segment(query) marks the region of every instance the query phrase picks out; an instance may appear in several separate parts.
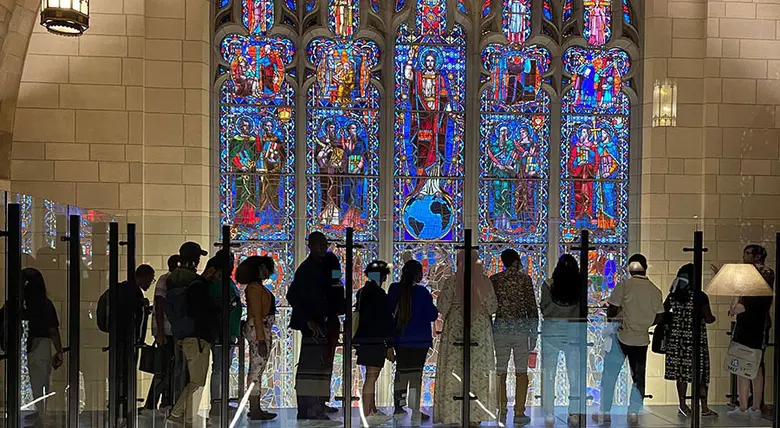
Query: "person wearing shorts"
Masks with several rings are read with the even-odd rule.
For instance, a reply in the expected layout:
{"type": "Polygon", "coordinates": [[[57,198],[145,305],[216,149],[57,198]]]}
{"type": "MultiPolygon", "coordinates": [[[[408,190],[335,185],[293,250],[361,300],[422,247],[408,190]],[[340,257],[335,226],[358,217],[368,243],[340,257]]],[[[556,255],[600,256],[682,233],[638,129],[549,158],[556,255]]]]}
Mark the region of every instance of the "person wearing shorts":
{"type": "Polygon", "coordinates": [[[531,278],[525,271],[518,253],[512,249],[507,249],[500,255],[505,270],[490,277],[498,302],[498,307],[493,326],[493,332],[497,365],[496,369],[498,390],[499,420],[505,423],[508,402],[506,391],[507,372],[509,359],[513,357],[516,379],[516,397],[514,411],[514,424],[525,424],[531,421],[525,414],[525,406],[529,381],[528,373],[529,357],[536,347],[539,317],[538,306],[531,278]]]}

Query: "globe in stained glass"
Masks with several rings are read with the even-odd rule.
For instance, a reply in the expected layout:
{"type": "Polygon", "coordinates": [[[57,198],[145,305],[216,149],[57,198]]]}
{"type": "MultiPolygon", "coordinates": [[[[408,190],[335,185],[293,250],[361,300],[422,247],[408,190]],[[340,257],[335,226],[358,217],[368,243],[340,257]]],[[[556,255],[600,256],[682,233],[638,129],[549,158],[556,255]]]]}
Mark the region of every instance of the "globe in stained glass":
{"type": "Polygon", "coordinates": [[[418,199],[412,199],[405,205],[403,221],[406,227],[407,233],[411,234],[413,239],[418,240],[438,240],[443,238],[447,235],[451,228],[454,220],[453,213],[453,208],[450,203],[440,196],[436,195],[427,195],[418,199]]]}

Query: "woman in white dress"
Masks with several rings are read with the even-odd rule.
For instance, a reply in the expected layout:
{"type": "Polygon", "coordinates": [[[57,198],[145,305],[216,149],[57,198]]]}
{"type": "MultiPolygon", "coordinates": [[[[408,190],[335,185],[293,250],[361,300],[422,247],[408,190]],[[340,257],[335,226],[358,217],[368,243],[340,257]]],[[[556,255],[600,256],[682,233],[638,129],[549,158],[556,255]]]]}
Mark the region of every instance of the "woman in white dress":
{"type": "MultiPolygon", "coordinates": [[[[434,404],[434,423],[461,424],[461,401],[454,401],[453,397],[462,395],[463,360],[462,355],[463,348],[454,344],[463,340],[463,308],[465,260],[465,252],[459,252],[458,257],[456,274],[445,280],[437,304],[443,320],[443,330],[438,354],[434,404]]],[[[496,407],[495,400],[490,385],[491,375],[495,369],[495,362],[491,321],[491,315],[497,310],[497,301],[490,281],[484,272],[476,251],[472,251],[471,259],[472,321],[471,340],[480,344],[471,348],[471,391],[478,399],[471,401],[470,424],[477,425],[482,421],[490,421],[496,418],[492,413],[496,407]]]]}

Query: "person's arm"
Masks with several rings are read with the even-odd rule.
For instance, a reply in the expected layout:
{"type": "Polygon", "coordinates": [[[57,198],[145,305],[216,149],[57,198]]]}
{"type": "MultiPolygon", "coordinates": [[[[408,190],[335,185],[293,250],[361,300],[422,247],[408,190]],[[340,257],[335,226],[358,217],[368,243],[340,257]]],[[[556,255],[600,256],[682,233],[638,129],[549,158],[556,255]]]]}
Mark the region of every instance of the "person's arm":
{"type": "Polygon", "coordinates": [[[527,317],[532,320],[538,320],[539,316],[539,305],[536,299],[536,294],[534,290],[533,283],[529,275],[524,275],[523,286],[522,292],[528,297],[521,300],[525,306],[524,311],[527,317]]]}
{"type": "Polygon", "coordinates": [[[615,320],[619,315],[621,310],[624,294],[624,288],[625,286],[623,282],[619,282],[615,287],[611,295],[607,300],[608,305],[607,314],[607,318],[610,322],[615,320]]]}
{"type": "Polygon", "coordinates": [[[437,307],[434,303],[431,295],[426,289],[425,292],[427,307],[427,314],[429,322],[434,322],[438,319],[439,315],[439,311],[437,307]]]}
{"type": "Polygon", "coordinates": [[[161,296],[157,295],[154,297],[155,325],[154,336],[157,343],[161,345],[165,343],[166,339],[165,334],[165,313],[166,299],[161,296]]]}
{"type": "Polygon", "coordinates": [[[52,361],[52,367],[57,370],[63,363],[63,355],[64,351],[62,345],[61,337],[59,327],[59,322],[56,311],[53,304],[48,300],[50,322],[49,335],[52,341],[56,351],[52,361]]]}
{"type": "Polygon", "coordinates": [[[712,324],[716,322],[716,318],[712,312],[708,296],[703,293],[701,294],[702,300],[701,309],[702,313],[702,317],[703,321],[707,324],[712,324]]]}

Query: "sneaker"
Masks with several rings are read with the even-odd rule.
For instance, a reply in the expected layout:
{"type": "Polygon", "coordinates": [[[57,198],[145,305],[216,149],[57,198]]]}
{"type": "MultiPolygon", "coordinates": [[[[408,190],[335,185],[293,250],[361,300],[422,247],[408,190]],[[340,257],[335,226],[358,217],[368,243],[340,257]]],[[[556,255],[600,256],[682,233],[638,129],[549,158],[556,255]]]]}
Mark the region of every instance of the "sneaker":
{"type": "Polygon", "coordinates": [[[749,409],[748,411],[748,415],[751,419],[758,420],[759,420],[763,418],[763,414],[761,410],[759,409],[760,410],[749,409]]]}
{"type": "Polygon", "coordinates": [[[739,408],[726,412],[729,417],[748,417],[750,413],[746,410],[744,411],[739,408]]]}
{"type": "Polygon", "coordinates": [[[636,413],[629,413],[627,419],[628,424],[631,425],[638,425],[639,423],[639,415],[636,413]]]}
{"type": "Polygon", "coordinates": [[[249,419],[253,421],[266,421],[275,419],[277,416],[277,414],[263,410],[261,410],[255,413],[250,412],[249,415],[249,419]]]}
{"type": "Polygon", "coordinates": [[[579,415],[574,414],[570,414],[568,417],[567,422],[568,425],[573,427],[574,426],[578,426],[580,418],[579,415]]]}
{"type": "Polygon", "coordinates": [[[427,421],[431,419],[431,416],[427,414],[420,412],[420,419],[423,421],[427,421]]]}
{"type": "Polygon", "coordinates": [[[169,413],[166,418],[166,422],[167,424],[171,424],[179,426],[181,426],[185,425],[185,420],[184,415],[180,415],[178,416],[171,413],[169,413]]]}
{"type": "Polygon", "coordinates": [[[524,414],[518,414],[520,415],[515,415],[513,419],[513,423],[516,425],[525,425],[531,422],[531,418],[528,416],[524,414]]]}
{"type": "Polygon", "coordinates": [[[330,405],[325,404],[324,407],[324,408],[325,413],[334,414],[332,413],[337,413],[339,412],[339,408],[328,406],[330,405]]]}
{"type": "Polygon", "coordinates": [[[592,416],[592,421],[597,424],[607,424],[611,423],[611,417],[610,413],[594,413],[592,416]]]}

